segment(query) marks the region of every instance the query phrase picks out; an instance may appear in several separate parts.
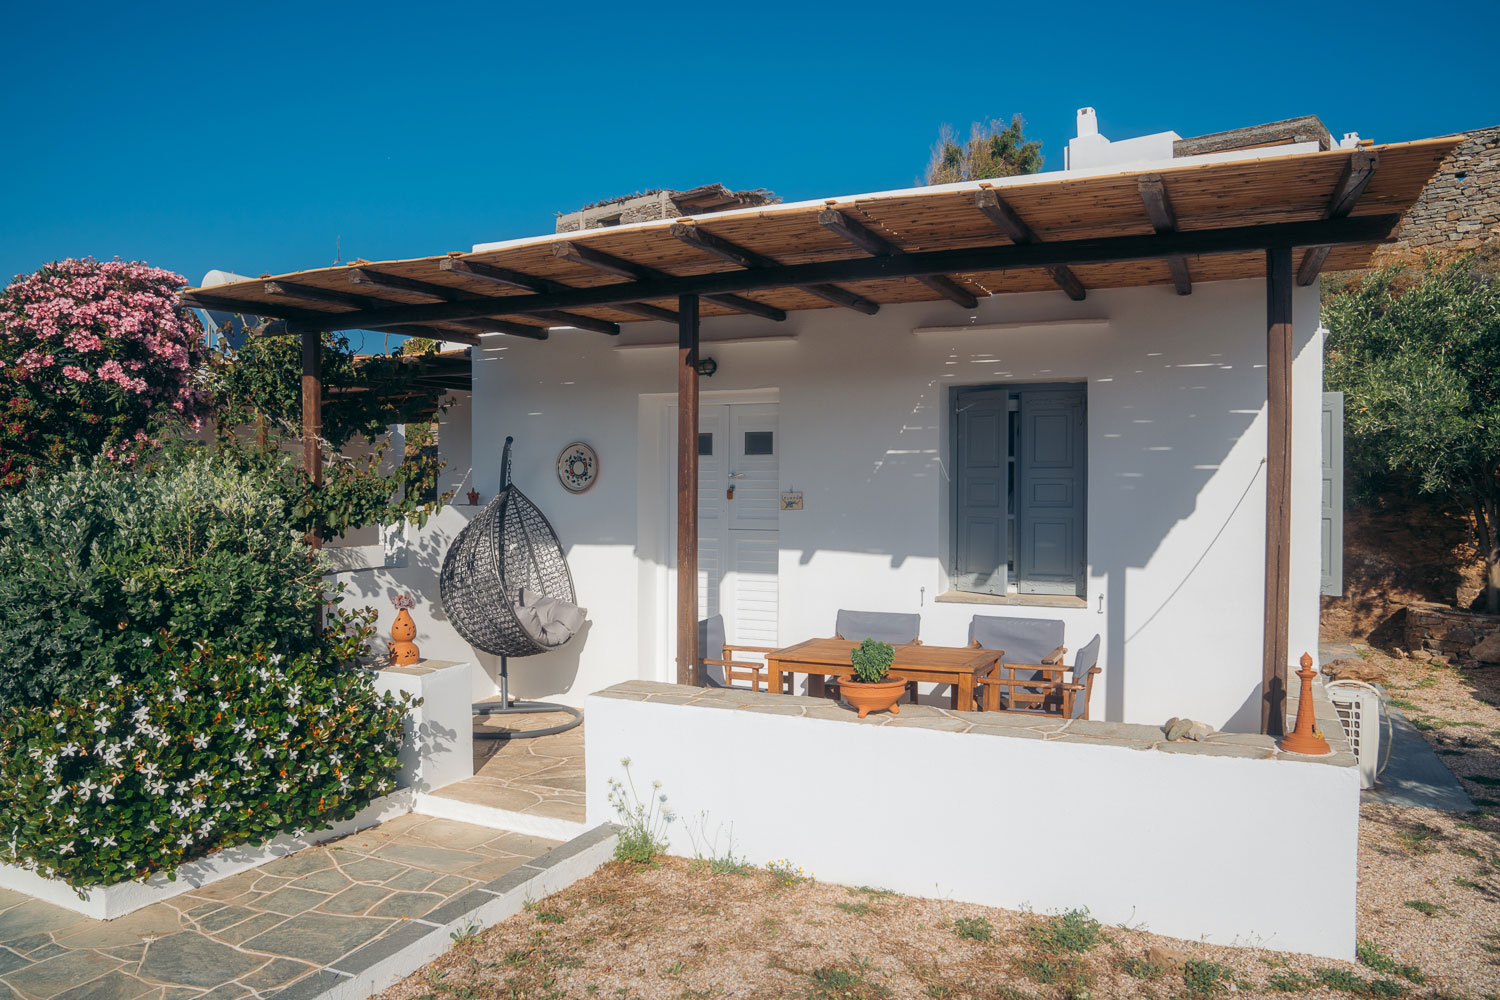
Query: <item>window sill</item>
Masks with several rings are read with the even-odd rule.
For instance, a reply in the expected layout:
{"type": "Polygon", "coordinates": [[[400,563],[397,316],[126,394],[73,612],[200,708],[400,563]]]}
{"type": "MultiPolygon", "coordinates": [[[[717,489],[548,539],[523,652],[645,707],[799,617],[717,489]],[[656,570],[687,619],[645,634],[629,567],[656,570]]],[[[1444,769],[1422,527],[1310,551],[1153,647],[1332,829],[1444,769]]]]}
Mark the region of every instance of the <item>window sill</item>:
{"type": "Polygon", "coordinates": [[[993,595],[950,590],[934,597],[935,603],[942,603],[1005,606],[1020,606],[1087,609],[1087,599],[1074,596],[1058,595],[993,595]]]}

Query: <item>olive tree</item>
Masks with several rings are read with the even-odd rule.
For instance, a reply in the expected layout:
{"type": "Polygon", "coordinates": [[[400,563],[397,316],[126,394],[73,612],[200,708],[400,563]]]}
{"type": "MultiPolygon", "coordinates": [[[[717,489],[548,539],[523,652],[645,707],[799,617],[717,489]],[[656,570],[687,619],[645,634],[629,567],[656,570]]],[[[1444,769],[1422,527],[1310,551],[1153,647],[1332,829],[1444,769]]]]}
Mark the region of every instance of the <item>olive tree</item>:
{"type": "Polygon", "coordinates": [[[1491,255],[1480,252],[1444,262],[1432,256],[1414,268],[1393,267],[1371,274],[1324,298],[1323,321],[1329,331],[1325,375],[1328,388],[1345,392],[1347,451],[1355,478],[1377,479],[1385,489],[1407,489],[1460,504],[1470,512],[1485,573],[1484,611],[1500,613],[1500,271],[1491,255]]]}

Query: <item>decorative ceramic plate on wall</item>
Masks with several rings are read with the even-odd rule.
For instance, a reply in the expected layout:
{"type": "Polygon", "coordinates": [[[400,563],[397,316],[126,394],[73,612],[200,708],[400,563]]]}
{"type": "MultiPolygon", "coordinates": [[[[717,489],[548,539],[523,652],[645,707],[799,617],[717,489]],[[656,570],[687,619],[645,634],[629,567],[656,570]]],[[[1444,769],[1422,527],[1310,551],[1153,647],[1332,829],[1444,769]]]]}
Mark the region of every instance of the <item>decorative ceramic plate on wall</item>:
{"type": "Polygon", "coordinates": [[[572,493],[583,493],[592,487],[598,478],[599,462],[597,455],[591,446],[583,442],[573,442],[563,448],[557,459],[557,474],[562,487],[572,493]]]}

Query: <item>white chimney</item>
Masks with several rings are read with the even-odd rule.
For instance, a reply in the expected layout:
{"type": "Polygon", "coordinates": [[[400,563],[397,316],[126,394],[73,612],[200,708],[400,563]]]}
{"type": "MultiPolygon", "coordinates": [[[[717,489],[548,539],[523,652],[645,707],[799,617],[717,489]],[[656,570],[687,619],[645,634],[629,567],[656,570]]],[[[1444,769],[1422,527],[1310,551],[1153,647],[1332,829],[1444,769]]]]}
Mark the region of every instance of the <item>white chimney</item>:
{"type": "Polygon", "coordinates": [[[1077,137],[1098,135],[1098,124],[1095,109],[1091,107],[1085,107],[1077,110],[1077,137]]]}

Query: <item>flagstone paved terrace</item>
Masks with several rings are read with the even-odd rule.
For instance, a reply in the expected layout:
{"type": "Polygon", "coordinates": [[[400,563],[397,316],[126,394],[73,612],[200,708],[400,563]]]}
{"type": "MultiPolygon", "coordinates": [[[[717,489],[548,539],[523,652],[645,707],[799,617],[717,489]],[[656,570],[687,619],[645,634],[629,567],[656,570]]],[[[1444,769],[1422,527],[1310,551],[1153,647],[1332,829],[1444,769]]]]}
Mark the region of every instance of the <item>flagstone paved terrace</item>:
{"type": "MultiPolygon", "coordinates": [[[[528,739],[474,739],[474,776],[439,789],[432,795],[500,810],[580,824],[585,822],[584,724],[564,733],[528,739]]],[[[506,716],[503,725],[506,730],[523,730],[557,724],[563,717],[555,715],[506,716]]],[[[500,729],[500,716],[476,717],[476,732],[500,729]]]]}
{"type": "Polygon", "coordinates": [[[556,847],[558,842],[451,821],[409,814],[365,831],[306,850],[111,921],[97,921],[10,891],[0,890],[0,996],[6,1000],[228,1000],[266,995],[342,961],[366,946],[397,948],[418,930],[431,933],[433,921],[418,922],[481,883],[488,883],[556,847]]]}

